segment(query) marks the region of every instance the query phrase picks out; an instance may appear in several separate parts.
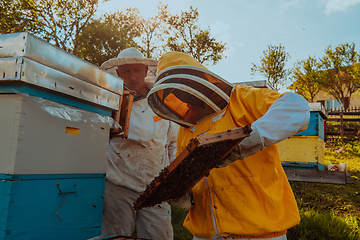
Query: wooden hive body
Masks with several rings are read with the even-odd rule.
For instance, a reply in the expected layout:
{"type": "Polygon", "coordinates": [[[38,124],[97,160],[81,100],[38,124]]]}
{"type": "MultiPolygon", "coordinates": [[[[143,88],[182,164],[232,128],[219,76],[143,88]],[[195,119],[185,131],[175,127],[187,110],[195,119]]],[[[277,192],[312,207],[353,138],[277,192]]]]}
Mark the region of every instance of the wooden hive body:
{"type": "Polygon", "coordinates": [[[325,143],[320,137],[316,136],[294,136],[280,142],[277,144],[279,151],[280,159],[284,168],[300,168],[311,169],[324,170],[324,155],[325,143]]]}

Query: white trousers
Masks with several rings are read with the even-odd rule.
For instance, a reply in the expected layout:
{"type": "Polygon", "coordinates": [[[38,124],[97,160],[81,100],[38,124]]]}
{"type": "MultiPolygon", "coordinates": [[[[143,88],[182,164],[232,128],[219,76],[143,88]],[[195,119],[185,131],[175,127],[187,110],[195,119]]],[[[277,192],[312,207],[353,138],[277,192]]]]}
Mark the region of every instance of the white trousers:
{"type": "Polygon", "coordinates": [[[135,211],[133,208],[133,204],[141,193],[133,191],[124,187],[115,185],[106,179],[103,216],[101,237],[116,236],[125,236],[130,237],[136,225],[136,228],[139,238],[142,238],[156,240],[173,240],[173,234],[171,222],[171,206],[167,203],[160,204],[150,208],[144,208],[139,211],[135,211]]]}
{"type": "MultiPolygon", "coordinates": [[[[269,238],[265,238],[267,240],[287,240],[286,234],[278,237],[269,238]]],[[[258,239],[260,238],[239,238],[235,239],[231,239],[234,240],[260,240],[264,239],[264,238],[258,239]]],[[[194,235],[193,240],[206,240],[208,239],[200,238],[196,238],[194,235]]],[[[219,237],[214,240],[221,240],[225,239],[223,237],[219,237]]]]}

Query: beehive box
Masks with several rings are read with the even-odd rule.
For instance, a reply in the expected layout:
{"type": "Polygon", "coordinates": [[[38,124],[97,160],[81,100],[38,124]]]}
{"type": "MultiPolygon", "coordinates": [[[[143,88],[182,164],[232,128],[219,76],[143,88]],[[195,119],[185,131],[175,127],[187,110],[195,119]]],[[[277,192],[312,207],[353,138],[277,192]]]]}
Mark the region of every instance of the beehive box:
{"type": "Polygon", "coordinates": [[[31,96],[24,94],[0,94],[0,124],[1,128],[0,141],[0,197],[0,239],[49,239],[49,235],[53,239],[84,239],[99,235],[101,231],[102,214],[105,183],[105,177],[108,143],[110,126],[108,122],[109,117],[88,111],[31,96]],[[59,220],[55,214],[58,210],[63,213],[63,218],[59,220]]]}
{"type": "Polygon", "coordinates": [[[35,97],[24,94],[0,94],[0,122],[1,126],[0,143],[0,173],[7,174],[47,174],[106,173],[105,162],[107,158],[107,154],[110,126],[108,122],[111,118],[99,114],[35,97]]]}
{"type": "Polygon", "coordinates": [[[111,116],[113,111],[119,110],[119,103],[122,93],[123,81],[103,71],[97,67],[27,33],[0,34],[0,153],[0,229],[0,239],[86,239],[100,235],[103,198],[104,194],[107,153],[110,127],[113,123],[111,116]]]}
{"type": "Polygon", "coordinates": [[[87,239],[98,235],[101,231],[102,211],[103,200],[102,198],[105,185],[104,174],[52,174],[20,175],[0,174],[0,192],[1,196],[0,201],[0,207],[1,211],[0,220],[0,239],[63,239],[87,239]]]}
{"type": "Polygon", "coordinates": [[[323,139],[318,136],[293,136],[277,143],[279,153],[283,168],[298,168],[311,169],[324,170],[324,155],[325,143],[323,139]]]}
{"type": "Polygon", "coordinates": [[[324,140],[325,140],[325,121],[328,117],[328,113],[324,107],[320,102],[317,102],[313,103],[309,103],[310,109],[310,118],[309,123],[307,129],[296,134],[296,136],[317,136],[324,140]]]}

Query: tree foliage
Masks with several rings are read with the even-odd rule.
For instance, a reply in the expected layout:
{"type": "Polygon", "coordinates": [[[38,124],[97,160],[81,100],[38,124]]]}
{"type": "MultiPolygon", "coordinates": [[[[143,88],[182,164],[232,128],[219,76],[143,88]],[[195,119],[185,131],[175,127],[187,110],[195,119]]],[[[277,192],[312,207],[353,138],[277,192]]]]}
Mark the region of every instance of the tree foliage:
{"type": "Polygon", "coordinates": [[[37,0],[38,18],[41,23],[38,27],[42,30],[39,33],[40,37],[47,41],[52,43],[68,52],[76,53],[78,48],[79,38],[80,33],[94,15],[97,9],[98,4],[98,0],[37,0]]]}
{"type": "Polygon", "coordinates": [[[89,20],[93,17],[98,5],[98,0],[17,0],[13,1],[9,0],[5,0],[1,3],[4,7],[1,11],[1,19],[0,21],[1,33],[7,33],[23,31],[28,31],[57,46],[69,52],[75,53],[77,52],[79,36],[83,28],[88,24],[89,20]]]}
{"type": "Polygon", "coordinates": [[[157,7],[157,13],[152,17],[144,19],[136,8],[128,8],[120,12],[105,14],[98,18],[94,17],[98,4],[98,0],[3,0],[1,4],[1,17],[0,21],[1,33],[28,31],[57,46],[86,60],[98,65],[110,58],[115,57],[121,50],[132,46],[138,48],[148,58],[157,58],[166,51],[172,50],[188,53],[202,63],[209,62],[215,64],[224,57],[223,53],[226,49],[225,44],[216,41],[216,39],[210,36],[210,29],[201,30],[197,23],[199,15],[198,10],[191,7],[189,11],[183,13],[179,16],[169,14],[168,5],[160,2],[157,7]]]}
{"type": "Polygon", "coordinates": [[[156,15],[145,20],[145,19],[141,17],[140,22],[142,26],[142,35],[140,36],[141,46],[141,50],[147,58],[158,58],[162,55],[163,51],[163,47],[165,40],[166,36],[170,33],[168,31],[167,20],[170,15],[168,8],[168,4],[166,4],[159,2],[156,15]]]}
{"type": "Polygon", "coordinates": [[[128,8],[124,11],[106,14],[97,19],[93,19],[87,26],[85,26],[79,37],[79,46],[77,54],[80,57],[96,65],[100,66],[105,61],[118,55],[120,51],[129,47],[134,47],[139,48],[138,44],[135,42],[135,38],[140,37],[142,28],[142,26],[139,21],[139,13],[137,9],[133,8],[128,8]]]}
{"type": "Polygon", "coordinates": [[[202,63],[210,60],[214,64],[222,58],[225,48],[225,44],[217,43],[215,39],[210,37],[209,30],[204,31],[199,29],[196,23],[198,16],[197,10],[190,8],[190,12],[183,12],[183,17],[170,15],[168,5],[160,2],[157,7],[157,11],[156,16],[145,19],[141,16],[137,8],[129,8],[115,14],[106,14],[100,18],[92,20],[87,27],[85,27],[80,36],[79,56],[95,64],[99,65],[108,58],[115,57],[122,50],[127,47],[133,46],[139,49],[143,53],[145,57],[157,59],[166,51],[172,50],[184,52],[190,54],[202,63]],[[181,28],[173,29],[176,24],[186,26],[192,26],[189,28],[181,28]],[[191,51],[188,45],[184,42],[191,42],[191,51]],[[186,36],[181,39],[179,30],[183,31],[181,36],[186,36]]]}
{"type": "Polygon", "coordinates": [[[261,57],[261,62],[259,66],[253,63],[253,67],[251,69],[251,74],[254,75],[258,72],[265,76],[270,84],[277,90],[279,90],[281,86],[285,85],[287,78],[289,74],[289,70],[285,69],[285,65],[288,60],[291,56],[285,51],[285,47],[280,44],[279,46],[268,45],[266,50],[263,51],[265,57],[261,57]]]}
{"type": "Polygon", "coordinates": [[[37,28],[36,27],[39,22],[37,19],[37,15],[36,0],[2,0],[0,3],[0,34],[19,32],[32,30],[37,28]]]}
{"type": "Polygon", "coordinates": [[[221,42],[217,42],[216,39],[210,36],[210,29],[202,30],[197,24],[199,14],[196,8],[190,7],[190,10],[186,12],[181,11],[181,15],[173,15],[168,18],[168,23],[172,32],[171,36],[168,38],[166,47],[172,51],[178,51],[186,53],[193,57],[201,63],[211,61],[214,65],[223,58],[223,54],[226,49],[226,45],[221,42]]]}
{"type": "Polygon", "coordinates": [[[291,71],[291,77],[293,81],[292,85],[287,88],[290,89],[302,96],[310,102],[314,102],[316,96],[319,92],[321,88],[319,81],[321,76],[321,72],[319,72],[320,66],[320,62],[314,57],[309,56],[309,58],[305,60],[299,61],[295,64],[293,69],[291,71]]]}
{"type": "Polygon", "coordinates": [[[138,49],[148,58],[157,58],[161,55],[164,43],[164,38],[168,33],[167,31],[166,20],[168,16],[168,6],[160,2],[157,8],[157,14],[153,17],[146,19],[143,18],[137,8],[127,8],[123,11],[102,15],[99,19],[94,19],[85,27],[80,36],[78,56],[87,60],[94,64],[99,65],[106,60],[117,56],[120,51],[129,47],[134,47],[138,49]]]}
{"type": "Polygon", "coordinates": [[[319,82],[323,88],[330,95],[342,103],[344,108],[347,109],[349,105],[352,94],[357,91],[360,83],[360,58],[359,54],[355,49],[355,43],[350,44],[348,43],[337,45],[334,49],[330,46],[325,50],[325,54],[321,60],[321,68],[322,72],[321,77],[319,82]]]}

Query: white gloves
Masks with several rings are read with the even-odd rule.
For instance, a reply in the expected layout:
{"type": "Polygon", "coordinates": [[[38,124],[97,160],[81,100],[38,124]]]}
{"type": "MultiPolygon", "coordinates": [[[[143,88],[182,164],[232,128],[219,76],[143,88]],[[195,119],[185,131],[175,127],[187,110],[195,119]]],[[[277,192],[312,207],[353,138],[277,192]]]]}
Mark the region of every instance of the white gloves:
{"type": "Polygon", "coordinates": [[[186,211],[188,211],[190,208],[192,204],[192,196],[190,192],[188,192],[179,198],[175,200],[174,200],[168,202],[169,204],[182,209],[186,211]]]}
{"type": "Polygon", "coordinates": [[[265,148],[265,147],[261,140],[258,130],[255,126],[252,126],[252,132],[251,132],[249,137],[247,137],[226,156],[216,167],[217,168],[222,168],[237,160],[241,159],[242,160],[260,151],[265,148]]]}

